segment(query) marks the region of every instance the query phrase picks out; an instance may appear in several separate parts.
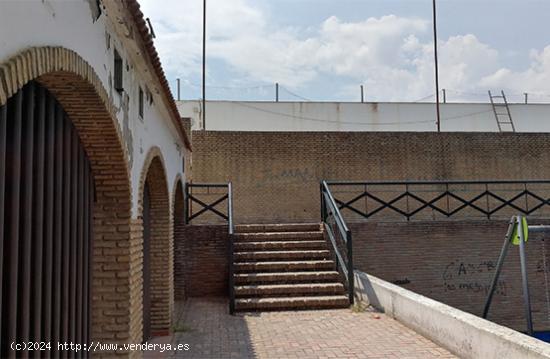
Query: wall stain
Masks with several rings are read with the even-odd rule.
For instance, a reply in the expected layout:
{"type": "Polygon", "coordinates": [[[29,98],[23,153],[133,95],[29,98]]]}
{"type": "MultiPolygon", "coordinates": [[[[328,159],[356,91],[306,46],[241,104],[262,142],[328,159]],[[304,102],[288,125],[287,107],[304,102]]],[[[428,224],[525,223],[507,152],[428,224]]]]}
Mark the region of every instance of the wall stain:
{"type": "Polygon", "coordinates": [[[130,168],[133,164],[133,138],[131,130],[129,126],[129,97],[125,92],[121,98],[121,106],[123,113],[123,135],[127,149],[130,168]]]}

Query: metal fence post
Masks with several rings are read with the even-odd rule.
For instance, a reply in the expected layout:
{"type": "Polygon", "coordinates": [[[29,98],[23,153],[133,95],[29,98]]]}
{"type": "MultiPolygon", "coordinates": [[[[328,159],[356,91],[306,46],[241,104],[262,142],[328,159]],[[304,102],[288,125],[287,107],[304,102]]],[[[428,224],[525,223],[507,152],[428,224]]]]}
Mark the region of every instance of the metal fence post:
{"type": "Polygon", "coordinates": [[[487,219],[489,219],[490,221],[491,213],[489,199],[489,190],[488,183],[486,183],[485,186],[485,191],[487,210],[487,219]]]}
{"type": "Polygon", "coordinates": [[[517,220],[517,229],[519,237],[520,263],[521,267],[522,281],[524,300],[525,312],[527,324],[527,331],[530,336],[534,335],[533,334],[533,328],[531,307],[529,290],[527,274],[527,268],[524,237],[523,217],[518,215],[517,220]]]}
{"type": "Polygon", "coordinates": [[[326,211],[324,198],[324,194],[323,181],[321,181],[320,184],[320,205],[321,221],[324,222],[326,221],[326,211]]]}
{"type": "Polygon", "coordinates": [[[233,203],[232,188],[232,184],[230,181],[227,185],[228,198],[227,203],[228,219],[229,251],[229,311],[232,316],[235,312],[235,308],[234,273],[234,234],[233,211],[233,203]]]}
{"type": "Polygon", "coordinates": [[[505,239],[500,253],[495,272],[486,301],[484,307],[483,314],[483,318],[487,318],[490,307],[498,281],[502,268],[505,259],[508,251],[511,240],[512,233],[516,224],[516,218],[515,216],[511,218],[505,239]]]}
{"type": "Polygon", "coordinates": [[[184,199],[184,222],[185,224],[189,224],[189,199],[189,183],[185,183],[184,188],[184,194],[185,192],[184,199]]]}
{"type": "Polygon", "coordinates": [[[349,301],[352,306],[354,303],[354,276],[353,255],[352,233],[349,229],[346,233],[347,250],[348,260],[347,266],[348,274],[348,283],[349,301]]]}

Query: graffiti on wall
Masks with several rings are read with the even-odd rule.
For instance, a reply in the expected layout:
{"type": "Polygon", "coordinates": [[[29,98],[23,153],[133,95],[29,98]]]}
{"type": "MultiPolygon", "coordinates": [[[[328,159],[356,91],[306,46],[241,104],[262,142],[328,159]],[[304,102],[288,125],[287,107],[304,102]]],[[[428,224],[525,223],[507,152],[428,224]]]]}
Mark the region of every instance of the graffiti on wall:
{"type": "MultiPolygon", "coordinates": [[[[473,263],[464,262],[455,260],[446,265],[442,275],[443,283],[445,292],[460,291],[487,294],[490,288],[490,283],[496,264],[494,261],[484,261],[473,263]]],[[[507,294],[508,286],[505,280],[499,280],[495,292],[497,295],[506,296],[507,294]]]]}
{"type": "Polygon", "coordinates": [[[260,177],[256,182],[256,187],[262,187],[266,185],[275,183],[280,184],[298,184],[318,182],[322,179],[326,179],[330,178],[330,171],[326,169],[321,169],[306,167],[295,167],[293,168],[285,168],[280,170],[276,170],[272,168],[267,168],[261,171],[260,177]]]}

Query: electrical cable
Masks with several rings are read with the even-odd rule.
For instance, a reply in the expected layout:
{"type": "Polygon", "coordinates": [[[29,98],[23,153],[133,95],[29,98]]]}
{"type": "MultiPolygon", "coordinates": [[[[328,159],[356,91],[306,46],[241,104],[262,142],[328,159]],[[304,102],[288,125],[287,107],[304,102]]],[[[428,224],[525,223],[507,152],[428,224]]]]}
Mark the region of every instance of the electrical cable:
{"type": "Polygon", "coordinates": [[[435,94],[431,94],[415,101],[412,102],[421,102],[429,99],[433,97],[434,95],[435,94]]]}
{"type": "Polygon", "coordinates": [[[297,98],[301,99],[305,101],[311,102],[312,100],[309,99],[292,92],[286,88],[280,85],[279,86],[279,87],[291,95],[297,98]]]}
{"type": "MultiPolygon", "coordinates": [[[[278,116],[283,117],[295,119],[299,119],[309,121],[329,123],[342,124],[354,125],[367,126],[386,126],[405,125],[412,124],[433,123],[433,120],[421,120],[417,121],[397,122],[376,123],[368,122],[360,122],[340,121],[328,120],[310,117],[298,116],[257,107],[240,101],[235,101],[235,103],[243,107],[249,108],[257,111],[267,113],[278,116]]],[[[492,110],[485,110],[487,111],[482,111],[449,117],[441,119],[444,121],[468,117],[473,116],[480,114],[492,112],[492,110]]]]}

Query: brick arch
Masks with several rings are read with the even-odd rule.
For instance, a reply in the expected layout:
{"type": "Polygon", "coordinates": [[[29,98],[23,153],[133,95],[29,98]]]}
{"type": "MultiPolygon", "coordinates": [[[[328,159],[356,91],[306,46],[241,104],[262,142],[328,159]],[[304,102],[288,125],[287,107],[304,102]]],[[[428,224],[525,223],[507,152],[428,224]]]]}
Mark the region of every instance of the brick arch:
{"type": "Polygon", "coordinates": [[[92,262],[92,340],[106,342],[138,342],[141,336],[138,294],[141,290],[141,283],[135,270],[140,264],[141,257],[132,250],[136,247],[136,230],[131,218],[131,185],[128,158],[115,112],[115,108],[94,69],[74,51],[59,47],[35,47],[23,51],[0,65],[0,106],[32,79],[47,88],[62,106],[75,127],[85,150],[90,160],[95,186],[94,217],[93,229],[94,235],[92,262]]]}
{"type": "Polygon", "coordinates": [[[146,157],[140,178],[138,208],[138,217],[143,221],[145,185],[149,188],[150,208],[150,253],[142,253],[150,256],[150,294],[151,336],[160,336],[169,334],[171,329],[173,306],[173,225],[172,210],[170,204],[170,195],[166,173],[165,164],[161,151],[158,147],[152,147],[146,157]]]}

